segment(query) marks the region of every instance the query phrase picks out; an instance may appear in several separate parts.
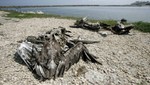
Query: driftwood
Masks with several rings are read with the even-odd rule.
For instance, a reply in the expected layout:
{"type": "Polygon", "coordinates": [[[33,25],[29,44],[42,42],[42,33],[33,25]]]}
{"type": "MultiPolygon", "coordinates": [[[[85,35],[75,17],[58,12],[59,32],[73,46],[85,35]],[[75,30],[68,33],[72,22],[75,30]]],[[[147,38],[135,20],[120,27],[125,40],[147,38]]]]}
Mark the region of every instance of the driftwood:
{"type": "Polygon", "coordinates": [[[64,28],[60,27],[58,28],[56,28],[47,32],[43,35],[37,37],[33,36],[28,36],[26,40],[23,42],[21,44],[16,53],[24,62],[30,70],[38,76],[40,77],[40,80],[50,79],[54,79],[58,77],[62,77],[64,73],[64,71],[66,71],[74,64],[78,62],[81,57],[84,61],[90,61],[94,63],[97,63],[101,65],[103,64],[96,60],[97,57],[90,53],[89,53],[88,49],[83,45],[86,44],[97,43],[100,41],[92,41],[76,40],[78,39],[73,40],[69,40],[67,39],[71,36],[70,35],[66,33],[72,33],[64,28]]]}

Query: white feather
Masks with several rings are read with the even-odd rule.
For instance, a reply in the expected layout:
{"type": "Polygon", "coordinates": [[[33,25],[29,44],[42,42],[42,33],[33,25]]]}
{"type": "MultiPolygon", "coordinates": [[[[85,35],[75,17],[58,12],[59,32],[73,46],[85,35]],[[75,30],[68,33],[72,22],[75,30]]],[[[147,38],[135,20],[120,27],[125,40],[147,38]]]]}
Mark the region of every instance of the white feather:
{"type": "Polygon", "coordinates": [[[37,74],[40,76],[45,77],[46,77],[45,73],[44,73],[43,69],[40,65],[36,65],[35,69],[37,74]]]}

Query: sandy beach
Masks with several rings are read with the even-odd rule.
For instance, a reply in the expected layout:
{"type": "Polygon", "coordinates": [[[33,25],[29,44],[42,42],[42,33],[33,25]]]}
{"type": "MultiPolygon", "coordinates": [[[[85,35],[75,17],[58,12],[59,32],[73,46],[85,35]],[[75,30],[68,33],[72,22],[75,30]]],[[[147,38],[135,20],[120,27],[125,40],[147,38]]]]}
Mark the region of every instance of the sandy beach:
{"type": "Polygon", "coordinates": [[[74,24],[75,20],[64,19],[48,18],[42,18],[20,19],[3,17],[8,13],[0,10],[0,24],[1,22],[0,29],[0,85],[150,85],[150,34],[148,33],[143,33],[135,30],[131,30],[131,33],[128,35],[117,35],[110,33],[112,32],[106,31],[109,35],[106,37],[102,37],[99,33],[95,32],[91,32],[91,31],[78,28],[73,28],[69,27],[74,24]],[[65,71],[64,77],[60,78],[58,78],[55,80],[47,80],[43,82],[39,82],[34,76],[30,70],[24,65],[20,64],[15,60],[15,56],[14,55],[16,51],[20,44],[18,41],[26,39],[26,37],[31,35],[36,36],[40,35],[52,29],[52,28],[56,28],[60,26],[65,27],[66,29],[72,31],[71,35],[76,39],[79,35],[81,39],[86,40],[97,40],[101,41],[98,43],[86,45],[90,52],[91,53],[98,57],[98,60],[104,65],[99,65],[91,63],[87,63],[81,60],[76,64],[71,67],[66,73],[65,71]]]}

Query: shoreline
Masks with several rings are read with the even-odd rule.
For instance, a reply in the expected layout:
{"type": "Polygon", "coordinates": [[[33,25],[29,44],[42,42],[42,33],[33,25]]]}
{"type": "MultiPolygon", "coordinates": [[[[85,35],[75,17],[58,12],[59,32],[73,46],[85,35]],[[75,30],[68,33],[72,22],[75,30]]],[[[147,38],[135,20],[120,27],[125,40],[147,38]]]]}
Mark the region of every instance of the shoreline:
{"type": "MultiPolygon", "coordinates": [[[[12,10],[2,10],[10,13],[5,17],[14,18],[52,18],[65,19],[78,20],[82,18],[80,17],[68,16],[64,16],[51,14],[47,14],[41,13],[42,14],[38,13],[40,14],[34,12],[28,13],[23,13],[12,10]]],[[[137,21],[135,22],[129,22],[131,23],[136,27],[133,29],[138,30],[142,32],[145,32],[150,33],[150,28],[149,30],[150,26],[150,22],[137,21]]],[[[108,24],[112,26],[113,26],[118,22],[115,20],[102,20],[88,19],[89,22],[95,23],[100,22],[108,24]]]]}
{"type": "MultiPolygon", "coordinates": [[[[120,7],[118,8],[114,6],[115,7],[107,7],[107,5],[101,6],[103,7],[84,7],[83,5],[83,8],[81,7],[78,8],[77,6],[75,7],[65,7],[67,8],[59,7],[53,7],[55,8],[51,7],[47,8],[48,7],[42,8],[37,8],[39,7],[35,8],[34,7],[32,8],[1,8],[1,10],[12,10],[20,12],[34,12],[41,11],[46,14],[58,15],[62,16],[66,16],[83,17],[88,16],[89,19],[102,20],[107,20],[111,19],[119,21],[120,19],[125,18],[130,22],[137,22],[139,21],[150,22],[150,20],[146,17],[149,17],[149,15],[145,14],[143,16],[144,10],[148,10],[150,8],[148,7],[135,7],[135,6],[130,8],[130,7],[125,8],[118,5],[116,5],[120,7]],[[111,10],[108,9],[111,9],[115,11],[112,11],[112,15],[111,12],[111,10]],[[76,13],[77,10],[80,13],[76,13]],[[134,11],[132,13],[132,10],[136,10],[134,11]],[[98,11],[99,12],[94,12],[94,11],[98,11]],[[83,10],[85,10],[85,14],[84,12],[83,10]],[[135,14],[140,13],[137,15],[135,14]],[[71,11],[66,11],[69,10],[71,11]],[[102,11],[105,10],[104,12],[102,11]],[[122,11],[125,10],[127,11],[122,11]],[[122,13],[117,13],[120,12],[122,13]],[[130,12],[131,10],[131,14],[130,12]],[[139,9],[141,10],[138,10],[139,9]]],[[[114,5],[110,5],[108,6],[112,6],[114,5]]]]}

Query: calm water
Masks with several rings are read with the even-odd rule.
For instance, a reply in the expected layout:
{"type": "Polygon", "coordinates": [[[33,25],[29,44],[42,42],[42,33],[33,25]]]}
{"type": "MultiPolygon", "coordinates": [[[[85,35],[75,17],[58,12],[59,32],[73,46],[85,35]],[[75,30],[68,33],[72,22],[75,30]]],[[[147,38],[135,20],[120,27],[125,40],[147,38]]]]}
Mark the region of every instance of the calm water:
{"type": "Polygon", "coordinates": [[[107,19],[120,20],[122,18],[128,19],[127,20],[132,22],[135,21],[141,21],[150,22],[150,7],[38,7],[36,8],[11,8],[11,10],[16,10],[22,12],[32,11],[36,12],[37,11],[41,11],[47,14],[55,14],[64,16],[68,16],[83,17],[87,16],[88,18],[93,19],[98,19],[102,20],[107,19]]]}

